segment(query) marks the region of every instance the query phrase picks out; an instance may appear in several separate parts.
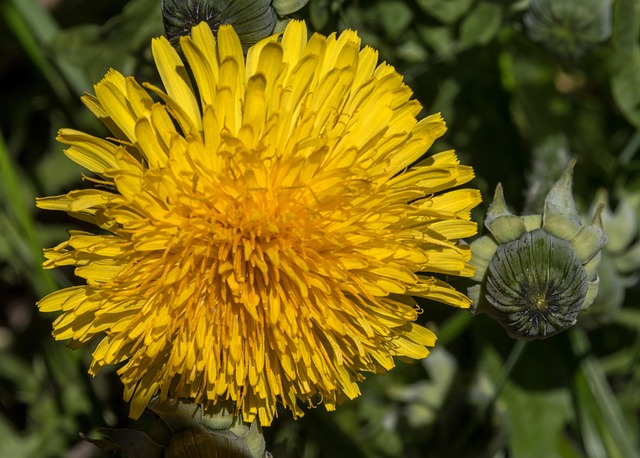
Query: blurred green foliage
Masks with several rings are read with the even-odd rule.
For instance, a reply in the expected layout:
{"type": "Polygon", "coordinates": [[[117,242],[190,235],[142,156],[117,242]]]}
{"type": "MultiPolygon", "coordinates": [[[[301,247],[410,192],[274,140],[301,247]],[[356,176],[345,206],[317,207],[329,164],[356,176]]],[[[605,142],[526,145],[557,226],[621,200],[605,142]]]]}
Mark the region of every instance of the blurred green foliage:
{"type": "MultiPolygon", "coordinates": [[[[473,166],[487,204],[498,181],[517,213],[534,211],[571,156],[577,158],[574,194],[586,216],[596,193],[614,211],[605,226],[612,247],[602,261],[600,309],[581,320],[576,328],[545,341],[524,344],[512,341],[491,319],[427,302],[421,320],[439,333],[439,344],[428,359],[411,365],[403,364],[386,376],[370,375],[362,386],[363,396],[329,413],[318,407],[296,422],[284,414],[266,432],[268,448],[276,457],[608,457],[639,457],[640,423],[640,315],[638,283],[640,196],[640,0],[599,0],[595,8],[580,8],[581,0],[408,0],[311,0],[297,16],[308,20],[312,29],[326,34],[352,27],[402,74],[424,106],[424,114],[442,111],[450,131],[432,150],[456,148],[463,162],[473,166]],[[579,52],[567,52],[567,43],[579,43],[579,52]]],[[[94,435],[97,427],[142,427],[128,421],[120,384],[113,371],[92,379],[86,374],[91,349],[71,351],[50,338],[50,317],[38,315],[34,302],[49,290],[78,281],[68,272],[50,274],[41,270],[41,248],[65,239],[65,230],[78,225],[65,216],[38,213],[33,204],[34,196],[62,193],[81,185],[81,170],[65,158],[54,139],[57,128],[66,126],[105,136],[105,132],[78,100],[111,66],[146,81],[156,81],[149,50],[150,38],[162,33],[159,0],[0,0],[0,98],[0,289],[0,457],[102,456],[93,445],[80,439],[78,432],[94,435]]],[[[468,284],[460,280],[454,284],[463,290],[468,284]]],[[[473,216],[481,223],[482,209],[473,216]]]]}

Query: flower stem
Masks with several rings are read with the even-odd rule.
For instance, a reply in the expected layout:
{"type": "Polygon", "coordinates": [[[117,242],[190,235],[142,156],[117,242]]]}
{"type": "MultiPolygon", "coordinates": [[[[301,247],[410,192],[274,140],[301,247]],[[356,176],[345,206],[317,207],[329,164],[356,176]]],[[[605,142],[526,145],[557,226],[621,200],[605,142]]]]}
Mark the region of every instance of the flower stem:
{"type": "Polygon", "coordinates": [[[462,450],[464,446],[469,440],[477,427],[484,423],[490,408],[495,402],[505,385],[510,375],[522,356],[527,341],[521,340],[517,340],[514,345],[495,383],[493,393],[482,402],[477,411],[478,413],[468,424],[460,435],[460,439],[457,443],[457,451],[462,450]]]}
{"type": "Polygon", "coordinates": [[[455,340],[458,336],[468,328],[472,320],[472,315],[466,311],[457,311],[443,323],[438,332],[438,345],[445,347],[455,340]]]}
{"type": "Polygon", "coordinates": [[[505,384],[513,370],[519,361],[526,346],[527,341],[521,340],[517,340],[510,353],[495,384],[494,393],[482,403],[479,410],[479,419],[483,419],[486,415],[489,408],[493,405],[500,394],[505,384]]]}

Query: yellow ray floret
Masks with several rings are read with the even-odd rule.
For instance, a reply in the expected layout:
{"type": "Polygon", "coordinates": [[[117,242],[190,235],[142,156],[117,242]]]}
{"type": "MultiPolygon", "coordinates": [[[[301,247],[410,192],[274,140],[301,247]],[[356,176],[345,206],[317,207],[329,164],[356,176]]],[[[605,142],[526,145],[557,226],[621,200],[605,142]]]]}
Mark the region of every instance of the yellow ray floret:
{"type": "Polygon", "coordinates": [[[257,417],[263,425],[271,424],[279,401],[296,416],[302,415],[301,404],[322,401],[329,410],[342,400],[358,396],[362,372],[382,373],[394,367],[394,358],[424,358],[435,341],[434,333],[414,323],[419,311],[411,296],[427,298],[467,308],[469,299],[429,273],[471,276],[469,248],[456,242],[477,232],[469,211],[480,202],[479,192],[467,189],[448,190],[474,177],[451,150],[420,160],[446,127],[438,114],[417,121],[421,107],[392,66],[377,63],[377,52],[361,45],[356,32],[308,38],[304,22],[291,21],[283,34],[270,37],[250,48],[245,60],[238,38],[230,26],[221,26],[217,41],[205,23],[180,40],[185,62],[164,38],[153,40],[152,51],[164,88],[136,82],[112,69],[95,87],[95,96],[85,95],[84,102],[114,135],[108,141],[66,128],[59,132],[69,157],[98,176],[90,179],[97,187],[37,200],[40,208],[65,211],[104,230],[99,235],[75,230],[66,242],[46,251],[45,268],[72,265],[87,284],[54,292],[38,303],[42,312],[62,311],[54,324],[54,336],[77,345],[99,336],[90,373],[117,363],[133,418],[139,416],[153,396],[189,399],[210,409],[222,400],[231,400],[247,422],[257,417]]]}

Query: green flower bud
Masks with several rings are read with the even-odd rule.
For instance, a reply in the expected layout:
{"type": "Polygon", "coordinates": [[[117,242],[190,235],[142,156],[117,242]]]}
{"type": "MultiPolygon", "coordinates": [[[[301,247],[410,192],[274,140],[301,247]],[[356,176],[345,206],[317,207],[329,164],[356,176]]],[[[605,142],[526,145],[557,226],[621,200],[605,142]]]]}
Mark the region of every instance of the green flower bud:
{"type": "Polygon", "coordinates": [[[593,46],[609,38],[612,27],[611,2],[606,0],[532,0],[530,5],[523,17],[524,25],[527,33],[532,40],[540,43],[554,54],[562,58],[577,58],[593,46]]]}
{"type": "Polygon", "coordinates": [[[220,456],[234,458],[254,458],[249,449],[241,442],[234,438],[232,434],[224,431],[220,432],[215,432],[208,429],[203,426],[195,426],[190,429],[178,432],[171,437],[165,456],[167,458],[174,458],[216,456],[220,456]]]}
{"type": "Polygon", "coordinates": [[[216,456],[234,458],[266,458],[271,456],[266,450],[265,441],[260,427],[256,421],[250,424],[245,423],[224,406],[220,406],[215,412],[204,413],[201,406],[176,400],[161,401],[158,397],[149,402],[149,409],[157,415],[158,419],[148,433],[126,429],[103,428],[99,429],[109,440],[85,438],[106,452],[118,452],[129,458],[171,458],[216,456]]]}
{"type": "Polygon", "coordinates": [[[256,421],[250,424],[244,423],[240,417],[234,415],[230,409],[222,404],[216,412],[205,413],[199,405],[185,403],[181,401],[171,400],[162,401],[157,398],[149,404],[149,408],[159,416],[167,425],[173,433],[169,440],[167,457],[206,456],[223,456],[233,458],[262,458],[266,456],[266,445],[261,429],[256,421]]]}
{"type": "Polygon", "coordinates": [[[167,38],[178,48],[180,36],[191,34],[191,28],[201,22],[207,22],[215,33],[221,24],[232,24],[245,50],[262,39],[274,33],[284,30],[284,26],[288,20],[286,16],[296,12],[305,6],[309,0],[162,0],[163,21],[167,38]]]}
{"type": "Polygon", "coordinates": [[[237,32],[242,44],[245,49],[256,43],[260,40],[272,34],[277,22],[277,14],[271,4],[271,0],[162,0],[163,21],[167,37],[176,46],[179,42],[180,36],[191,34],[191,28],[203,21],[207,22],[215,34],[221,24],[231,24],[237,32]]]}
{"type": "Polygon", "coordinates": [[[575,324],[588,290],[587,273],[569,242],[552,236],[540,228],[530,232],[525,232],[518,240],[499,246],[489,265],[486,282],[486,298],[494,308],[494,315],[512,335],[528,338],[547,337],[555,334],[575,324]]]}
{"type": "Polygon", "coordinates": [[[477,268],[473,279],[481,284],[469,288],[468,294],[474,303],[472,311],[477,313],[486,312],[503,325],[512,337],[524,339],[539,339],[549,337],[574,325],[580,312],[588,307],[596,297],[598,286],[597,268],[606,239],[602,226],[601,215],[602,207],[596,212],[592,222],[583,226],[571,192],[574,162],[573,160],[561,177],[552,187],[545,199],[543,213],[539,215],[516,216],[509,211],[500,184],[496,190],[494,200],[486,215],[485,225],[490,233],[471,243],[473,255],[471,263],[477,268]]]}

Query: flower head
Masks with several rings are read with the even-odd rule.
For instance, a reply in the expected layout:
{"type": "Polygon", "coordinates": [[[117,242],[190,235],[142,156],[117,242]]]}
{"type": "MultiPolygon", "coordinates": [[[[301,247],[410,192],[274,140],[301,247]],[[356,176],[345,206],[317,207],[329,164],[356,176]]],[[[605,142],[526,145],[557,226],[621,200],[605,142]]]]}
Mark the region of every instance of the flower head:
{"type": "Polygon", "coordinates": [[[291,21],[282,35],[273,36],[250,48],[245,61],[238,37],[231,26],[220,26],[217,43],[206,23],[193,28],[191,36],[181,38],[181,46],[197,87],[195,91],[185,66],[165,37],[153,40],[152,50],[165,90],[110,71],[83,102],[108,126],[115,138],[107,140],[69,129],[60,130],[59,141],[70,146],[65,154],[99,176],[87,179],[97,186],[37,200],[40,208],[66,211],[103,229],[99,234],[73,231],[68,241],[46,251],[46,268],[71,264],[87,284],[56,291],[39,302],[40,311],[63,311],[54,323],[54,337],[80,345],[100,335],[90,372],[95,374],[102,366],[118,364],[132,416],[138,418],[153,396],[187,399],[210,410],[220,401],[231,401],[247,422],[257,417],[263,426],[271,423],[278,400],[296,415],[303,415],[298,402],[322,402],[330,410],[341,400],[358,396],[362,371],[382,373],[394,367],[394,358],[424,358],[435,341],[434,333],[414,323],[419,311],[410,294],[462,307],[471,304],[466,296],[424,272],[470,276],[470,247],[457,245],[457,239],[477,233],[469,211],[481,201],[477,190],[462,189],[440,193],[473,178],[472,168],[461,166],[451,150],[417,161],[446,128],[439,114],[416,120],[421,108],[392,66],[377,63],[377,52],[361,45],[356,32],[308,37],[304,22],[291,21]]]}

